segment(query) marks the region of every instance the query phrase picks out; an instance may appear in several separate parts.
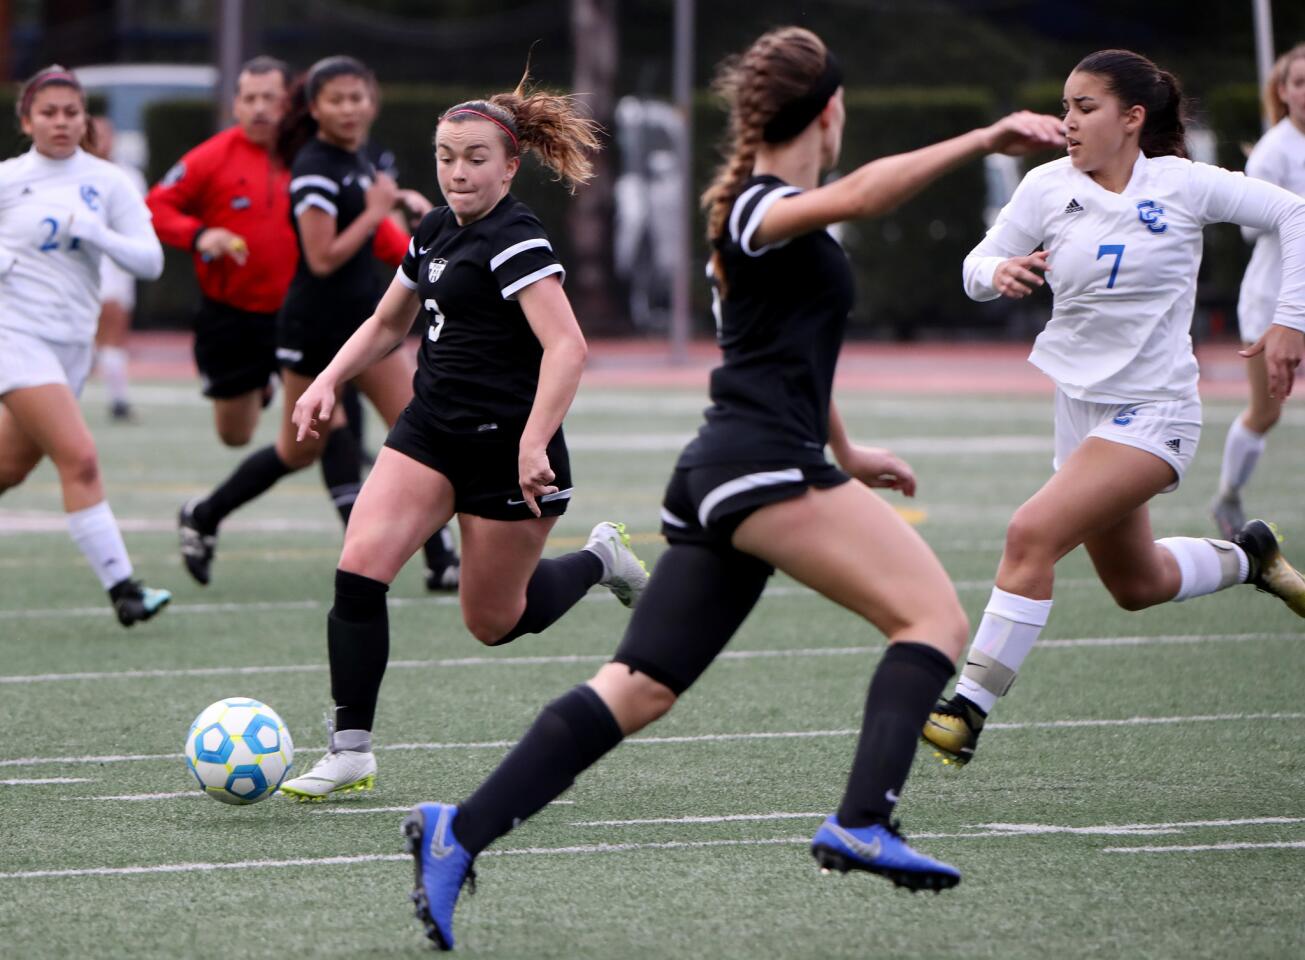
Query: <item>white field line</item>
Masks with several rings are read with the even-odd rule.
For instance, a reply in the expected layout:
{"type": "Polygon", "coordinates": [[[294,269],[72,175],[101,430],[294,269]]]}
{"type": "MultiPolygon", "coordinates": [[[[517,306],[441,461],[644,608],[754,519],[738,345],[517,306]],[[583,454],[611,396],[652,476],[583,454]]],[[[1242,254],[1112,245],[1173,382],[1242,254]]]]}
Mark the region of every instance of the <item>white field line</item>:
{"type": "MultiPolygon", "coordinates": [[[[1117,824],[1086,826],[1068,826],[1052,824],[1012,823],[989,823],[970,825],[964,829],[980,833],[952,834],[910,834],[920,838],[959,837],[1040,836],[1061,834],[1094,836],[1143,835],[1180,833],[1186,830],[1243,826],[1288,825],[1305,823],[1305,817],[1257,817],[1253,818],[1183,821],[1177,822],[1117,824]]],[[[620,827],[629,826],[718,824],[736,822],[768,822],[796,819],[824,819],[829,812],[776,812],[761,814],[738,814],[614,820],[576,821],[568,825],[575,827],[620,827]]]]}
{"type": "MultiPolygon", "coordinates": [[[[102,680],[325,673],[329,669],[325,663],[279,665],[210,667],[21,675],[0,675],[0,685],[102,680]]],[[[1071,638],[1039,640],[1038,649],[1051,649],[1129,647],[1250,642],[1297,636],[1284,633],[1249,633],[1071,638]]],[[[610,654],[489,657],[488,656],[418,660],[391,660],[387,669],[396,670],[491,666],[536,666],[608,662],[610,654]]],[[[883,651],[884,645],[725,651],[717,659],[727,661],[874,655],[883,651]]]]}
{"type": "Polygon", "coordinates": [[[1163,845],[1103,848],[1102,853],[1176,853],[1213,852],[1266,849],[1305,849],[1305,840],[1295,841],[1261,842],[1232,842],[1202,845],[1163,845]]]}
{"type": "Polygon", "coordinates": [[[73,778],[55,777],[53,778],[15,779],[0,780],[0,786],[27,786],[61,784],[88,783],[95,782],[91,778],[73,778]]]}
{"type": "MultiPolygon", "coordinates": [[[[22,880],[95,876],[104,877],[239,870],[349,865],[362,863],[410,861],[409,854],[373,854],[365,855],[275,860],[250,860],[231,863],[186,863],[131,866],[0,872],[0,880],[15,879],[22,880]]],[[[784,845],[804,845],[810,842],[809,836],[771,838],[572,845],[560,847],[528,847],[485,851],[484,857],[507,856],[575,855],[609,854],[649,850],[671,850],[784,845]]],[[[1305,848],[1305,840],[1254,843],[1246,842],[1177,846],[1112,847],[1102,849],[1107,853],[1153,853],[1305,848]]],[[[962,833],[919,833],[911,835],[917,840],[1010,838],[1030,835],[1024,832],[999,831],[962,833]]],[[[1254,821],[1212,821],[1219,826],[1258,822],[1279,822],[1279,818],[1260,818],[1254,821]]],[[[1065,833],[1071,829],[1056,829],[1048,832],[1065,833]]],[[[1281,818],[1289,822],[1300,822],[1294,819],[1281,818]]]]}
{"type": "MultiPolygon", "coordinates": [[[[1270,713],[1121,718],[989,723],[985,730],[1065,729],[1233,722],[1268,720],[1305,720],[1305,713],[1274,712],[1270,713]]],[[[800,731],[750,732],[656,737],[637,736],[624,741],[627,745],[638,746],[722,742],[836,738],[856,735],[860,730],[853,728],[800,731]]],[[[184,755],[180,752],[167,754],[31,757],[0,760],[0,767],[15,767],[95,763],[100,764],[143,761],[181,759],[184,755]]],[[[500,740],[479,742],[438,742],[388,744],[375,746],[374,751],[436,751],[502,749],[510,748],[516,741],[500,740]]]]}

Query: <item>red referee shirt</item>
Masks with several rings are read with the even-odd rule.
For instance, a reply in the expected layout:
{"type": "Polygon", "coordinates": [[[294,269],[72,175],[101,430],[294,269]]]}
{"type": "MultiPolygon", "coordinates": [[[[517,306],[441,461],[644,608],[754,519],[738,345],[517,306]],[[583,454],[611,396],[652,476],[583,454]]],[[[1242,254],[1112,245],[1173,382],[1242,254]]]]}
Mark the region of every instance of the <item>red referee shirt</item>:
{"type": "MultiPolygon", "coordinates": [[[[273,160],[269,151],[251,142],[239,126],[230,127],[191,149],[149,192],[145,201],[152,212],[154,229],[162,242],[192,252],[197,234],[206,227],[223,227],[245,238],[250,252],[243,268],[228,256],[206,263],[196,252],[193,257],[198,281],[205,297],[250,312],[272,313],[279,310],[298,263],[298,249],[289,211],[289,171],[273,160]]],[[[409,236],[388,219],[383,220],[373,239],[373,253],[384,262],[397,267],[407,249],[409,236]]]]}

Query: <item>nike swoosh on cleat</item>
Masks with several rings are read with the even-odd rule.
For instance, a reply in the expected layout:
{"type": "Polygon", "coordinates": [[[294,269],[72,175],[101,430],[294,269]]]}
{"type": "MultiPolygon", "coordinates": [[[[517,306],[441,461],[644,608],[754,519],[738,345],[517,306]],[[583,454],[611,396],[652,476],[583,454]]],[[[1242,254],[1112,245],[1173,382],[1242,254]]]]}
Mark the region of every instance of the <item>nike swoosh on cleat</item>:
{"type": "Polygon", "coordinates": [[[429,845],[429,849],[431,856],[437,859],[443,859],[455,851],[455,846],[447,843],[445,839],[448,830],[451,817],[451,811],[449,807],[442,807],[429,845]]]}
{"type": "Polygon", "coordinates": [[[876,837],[871,843],[867,844],[840,826],[832,824],[827,824],[828,829],[856,854],[870,862],[876,859],[882,854],[882,842],[876,837]]]}

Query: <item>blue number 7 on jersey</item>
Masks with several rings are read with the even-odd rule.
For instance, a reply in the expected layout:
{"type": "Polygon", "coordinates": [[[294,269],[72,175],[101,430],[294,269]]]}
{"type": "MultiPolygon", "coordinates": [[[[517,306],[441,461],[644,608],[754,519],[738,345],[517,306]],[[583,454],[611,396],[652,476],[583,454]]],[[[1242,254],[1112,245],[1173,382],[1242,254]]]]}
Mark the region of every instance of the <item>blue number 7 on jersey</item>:
{"type": "Polygon", "coordinates": [[[1109,278],[1107,285],[1108,289],[1113,288],[1115,284],[1119,268],[1125,249],[1125,245],[1121,244],[1104,244],[1099,247],[1097,257],[1098,261],[1101,257],[1113,255],[1115,259],[1109,278]]]}

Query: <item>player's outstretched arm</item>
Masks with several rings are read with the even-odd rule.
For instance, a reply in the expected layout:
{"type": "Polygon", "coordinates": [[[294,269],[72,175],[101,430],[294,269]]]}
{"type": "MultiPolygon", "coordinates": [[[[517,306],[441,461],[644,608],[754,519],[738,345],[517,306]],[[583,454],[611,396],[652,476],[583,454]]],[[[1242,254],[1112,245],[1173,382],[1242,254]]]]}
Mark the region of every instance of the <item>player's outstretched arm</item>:
{"type": "Polygon", "coordinates": [[[320,437],[315,424],[330,422],[338,386],[347,382],[387,354],[400,343],[411,327],[419,307],[417,293],[395,278],[391,283],[374,312],[346,342],[323,372],[316,377],[295,405],[291,420],[297,428],[297,440],[301,441],[307,436],[320,437]]]}
{"type": "Polygon", "coordinates": [[[755,234],[752,244],[756,249],[841,222],[885,215],[945,174],[971,160],[992,152],[1019,155],[1063,145],[1062,123],[1058,118],[1022,111],[1008,115],[993,125],[914,151],[873,160],[830,184],[774,202],[755,234]]]}

